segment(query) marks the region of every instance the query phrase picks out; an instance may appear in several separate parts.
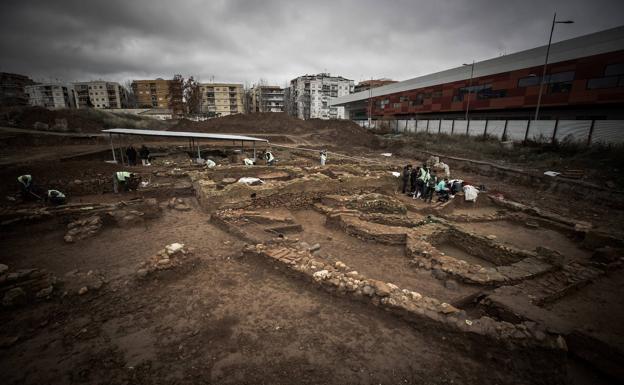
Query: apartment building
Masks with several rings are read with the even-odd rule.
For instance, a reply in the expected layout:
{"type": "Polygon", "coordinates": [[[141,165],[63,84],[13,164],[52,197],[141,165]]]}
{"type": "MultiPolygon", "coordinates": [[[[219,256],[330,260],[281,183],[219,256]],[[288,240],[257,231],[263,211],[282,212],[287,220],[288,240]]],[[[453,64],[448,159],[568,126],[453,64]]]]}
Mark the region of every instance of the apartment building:
{"type": "Polygon", "coordinates": [[[200,83],[201,102],[200,109],[202,113],[217,116],[225,116],[235,114],[244,113],[244,100],[245,94],[242,84],[226,83],[200,83]]]}
{"type": "Polygon", "coordinates": [[[50,109],[77,108],[75,89],[70,85],[55,83],[48,83],[46,84],[37,84],[25,86],[25,94],[28,98],[29,105],[38,106],[50,109]]]}
{"type": "Polygon", "coordinates": [[[329,102],[336,98],[348,95],[354,91],[354,81],[338,76],[332,76],[328,73],[321,73],[314,75],[304,75],[292,80],[289,88],[289,113],[301,119],[308,119],[312,118],[325,119],[345,119],[344,107],[340,106],[331,106],[329,102]]]}
{"type": "Polygon", "coordinates": [[[278,86],[256,85],[251,89],[251,112],[284,112],[284,98],[285,96],[284,89],[278,86]]]}
{"type": "Polygon", "coordinates": [[[128,99],[126,89],[119,84],[120,83],[103,81],[91,81],[89,82],[82,82],[74,83],[74,88],[76,92],[78,104],[78,108],[85,108],[89,107],[103,109],[111,109],[128,108],[128,99]]]}
{"type": "Polygon", "coordinates": [[[35,84],[28,76],[12,73],[0,72],[0,106],[11,106],[28,105],[28,98],[25,92],[25,86],[35,84]]]}
{"type": "Polygon", "coordinates": [[[170,90],[171,80],[167,80],[160,78],[150,80],[134,80],[131,85],[134,94],[136,99],[137,107],[140,108],[169,108],[170,90]]]}

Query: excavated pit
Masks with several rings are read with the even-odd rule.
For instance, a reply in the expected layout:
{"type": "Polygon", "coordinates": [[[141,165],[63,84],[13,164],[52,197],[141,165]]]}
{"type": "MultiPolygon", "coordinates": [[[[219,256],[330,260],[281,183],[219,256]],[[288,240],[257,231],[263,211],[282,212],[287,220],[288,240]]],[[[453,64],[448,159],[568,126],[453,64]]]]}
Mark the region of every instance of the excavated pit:
{"type": "MultiPolygon", "coordinates": [[[[171,225],[178,235],[184,234],[184,213],[206,220],[240,243],[244,259],[272,265],[291,280],[322,289],[333,295],[384,310],[429,333],[451,338],[467,352],[487,348],[489,356],[508,357],[502,365],[516,373],[527,383],[564,383],[567,349],[595,365],[610,348],[620,355],[621,349],[601,345],[606,337],[571,326],[550,321],[555,317],[573,317],[575,302],[600,299],[596,284],[614,264],[597,264],[584,235],[565,218],[534,212],[511,202],[501,202],[484,194],[474,203],[464,201],[462,193],[447,203],[430,205],[397,194],[397,180],[383,167],[364,168],[347,162],[322,168],[312,165],[298,166],[297,157],[292,155],[278,167],[226,165],[211,170],[187,164],[184,159],[164,156],[150,169],[140,169],[148,184],[138,191],[124,194],[124,199],[153,197],[161,201],[159,207],[177,218],[171,225]],[[263,179],[263,184],[249,185],[236,182],[244,176],[263,179]],[[580,292],[586,285],[592,290],[580,292]]],[[[111,207],[118,198],[109,193],[109,174],[102,172],[91,179],[64,181],[72,194],[85,202],[98,201],[86,213],[94,210],[123,211],[108,233],[114,233],[125,226],[124,218],[137,202],[111,207]]],[[[98,221],[88,222],[79,210],[70,213],[40,212],[24,213],[24,223],[40,223],[53,218],[64,226],[76,221],[89,237],[99,237],[98,221]]],[[[200,221],[196,220],[190,233],[207,247],[200,221]]],[[[141,219],[128,225],[135,233],[141,225],[148,232],[152,222],[141,219]]],[[[2,212],[4,222],[20,218],[18,214],[2,212]]],[[[618,374],[613,365],[604,371],[618,374]]],[[[605,317],[608,313],[605,306],[600,310],[605,317]]],[[[32,229],[48,228],[41,224],[32,229]]],[[[618,329],[610,324],[604,328],[618,329]]]]}

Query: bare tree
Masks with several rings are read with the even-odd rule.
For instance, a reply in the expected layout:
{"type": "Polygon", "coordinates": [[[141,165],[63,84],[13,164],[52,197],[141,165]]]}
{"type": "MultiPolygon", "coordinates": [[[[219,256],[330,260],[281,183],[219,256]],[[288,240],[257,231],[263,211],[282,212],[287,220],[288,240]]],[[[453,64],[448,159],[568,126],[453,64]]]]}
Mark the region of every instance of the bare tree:
{"type": "Polygon", "coordinates": [[[173,79],[169,82],[168,105],[171,110],[174,116],[181,116],[185,114],[185,107],[183,98],[184,80],[181,74],[177,74],[173,76],[173,79]]]}
{"type": "Polygon", "coordinates": [[[137,106],[137,99],[134,90],[132,86],[133,81],[131,80],[126,80],[122,86],[124,88],[126,96],[126,106],[129,108],[136,108],[137,106]]]}
{"type": "Polygon", "coordinates": [[[183,84],[183,97],[185,106],[188,113],[192,114],[196,114],[201,113],[201,95],[200,90],[199,81],[195,80],[193,76],[191,76],[185,80],[183,84]]]}

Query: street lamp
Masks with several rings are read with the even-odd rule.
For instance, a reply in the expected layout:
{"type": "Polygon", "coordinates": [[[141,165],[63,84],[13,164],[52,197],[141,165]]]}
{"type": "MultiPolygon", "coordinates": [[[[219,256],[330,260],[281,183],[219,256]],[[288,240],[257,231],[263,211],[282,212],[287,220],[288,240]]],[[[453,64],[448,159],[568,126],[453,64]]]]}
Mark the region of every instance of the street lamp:
{"type": "Polygon", "coordinates": [[[469,83],[468,92],[467,105],[465,115],[465,119],[467,122],[468,118],[469,109],[470,101],[470,96],[474,71],[474,67],[475,61],[473,60],[472,64],[468,64],[464,63],[463,66],[470,66],[471,68],[471,73],[469,83]]]}
{"type": "Polygon", "coordinates": [[[538,95],[538,99],[536,108],[534,121],[537,121],[538,119],[544,82],[546,75],[547,66],[550,48],[553,34],[554,30],[555,24],[570,24],[575,22],[571,20],[562,20],[560,21],[556,20],[556,12],[553,17],[550,35],[545,58],[545,62],[543,68],[543,72],[542,77],[540,81],[540,86],[538,95]]]}

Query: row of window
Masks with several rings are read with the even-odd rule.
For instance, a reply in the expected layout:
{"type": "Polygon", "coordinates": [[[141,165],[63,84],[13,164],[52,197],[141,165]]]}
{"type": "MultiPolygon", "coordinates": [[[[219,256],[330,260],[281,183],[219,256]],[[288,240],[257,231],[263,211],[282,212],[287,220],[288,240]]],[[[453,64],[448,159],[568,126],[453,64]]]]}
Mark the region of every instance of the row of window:
{"type": "Polygon", "coordinates": [[[587,83],[587,89],[600,89],[607,88],[624,87],[624,63],[617,63],[606,66],[603,77],[590,79],[587,83]]]}

